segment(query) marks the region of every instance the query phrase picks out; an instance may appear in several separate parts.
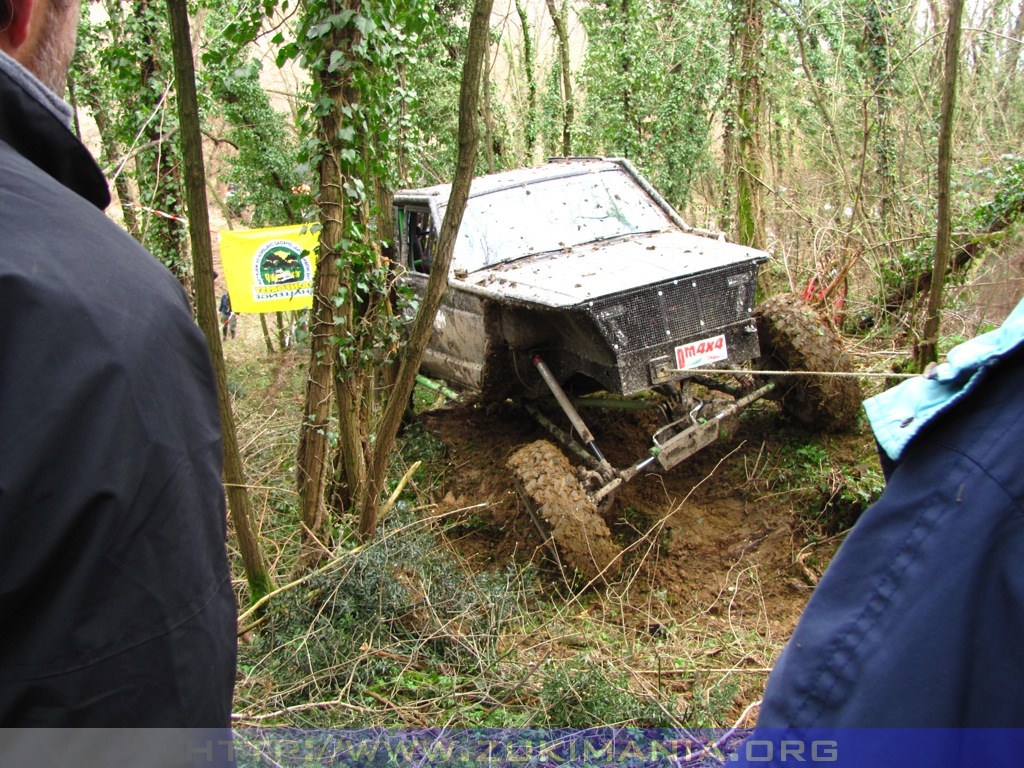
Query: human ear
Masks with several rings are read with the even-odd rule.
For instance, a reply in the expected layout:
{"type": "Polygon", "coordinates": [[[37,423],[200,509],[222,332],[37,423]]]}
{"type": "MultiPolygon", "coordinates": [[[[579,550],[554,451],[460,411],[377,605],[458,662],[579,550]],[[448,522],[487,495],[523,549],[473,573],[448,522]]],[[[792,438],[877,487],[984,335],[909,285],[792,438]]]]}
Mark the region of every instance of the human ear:
{"type": "Polygon", "coordinates": [[[0,48],[13,55],[26,41],[29,37],[30,25],[35,0],[0,0],[0,48]]]}

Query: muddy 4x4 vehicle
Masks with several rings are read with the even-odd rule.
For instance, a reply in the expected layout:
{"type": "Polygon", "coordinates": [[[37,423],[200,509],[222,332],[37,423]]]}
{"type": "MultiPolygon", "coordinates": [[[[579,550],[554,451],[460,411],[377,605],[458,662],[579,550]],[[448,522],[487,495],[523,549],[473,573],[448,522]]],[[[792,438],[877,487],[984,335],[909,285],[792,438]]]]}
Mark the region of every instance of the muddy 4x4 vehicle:
{"type": "MultiPolygon", "coordinates": [[[[486,401],[521,401],[582,464],[575,472],[565,453],[546,440],[523,447],[509,459],[518,490],[557,559],[587,581],[611,576],[618,570],[620,553],[603,518],[616,488],[644,471],[669,469],[715,440],[725,420],[761,397],[771,396],[803,424],[829,430],[841,429],[855,418],[861,400],[855,378],[761,375],[758,370],[850,371],[838,339],[800,300],[782,295],[754,308],[759,266],[769,258],[765,252],[726,242],[723,236],[691,228],[626,159],[559,159],[538,167],[484,176],[474,180],[449,271],[450,284],[422,363],[423,372],[478,393],[486,401]],[[658,402],[666,423],[652,435],[652,449],[629,467],[615,469],[605,458],[570,396],[597,392],[658,402]],[[569,432],[535,405],[541,395],[555,398],[569,432]],[[701,400],[694,395],[695,382],[715,396],[701,400]]],[[[416,292],[424,292],[450,189],[449,184],[396,194],[397,256],[406,269],[402,279],[416,292]]]]}

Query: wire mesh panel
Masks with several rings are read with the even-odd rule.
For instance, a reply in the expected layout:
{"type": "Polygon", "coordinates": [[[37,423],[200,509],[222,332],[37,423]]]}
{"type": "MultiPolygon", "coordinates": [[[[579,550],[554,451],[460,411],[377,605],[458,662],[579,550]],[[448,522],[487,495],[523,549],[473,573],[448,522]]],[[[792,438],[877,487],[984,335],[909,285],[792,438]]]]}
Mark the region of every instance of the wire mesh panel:
{"type": "Polygon", "coordinates": [[[667,342],[677,343],[719,332],[723,328],[749,318],[752,314],[758,266],[747,263],[735,265],[600,299],[591,303],[589,307],[607,341],[619,352],[631,352],[664,346],[667,342]]]}

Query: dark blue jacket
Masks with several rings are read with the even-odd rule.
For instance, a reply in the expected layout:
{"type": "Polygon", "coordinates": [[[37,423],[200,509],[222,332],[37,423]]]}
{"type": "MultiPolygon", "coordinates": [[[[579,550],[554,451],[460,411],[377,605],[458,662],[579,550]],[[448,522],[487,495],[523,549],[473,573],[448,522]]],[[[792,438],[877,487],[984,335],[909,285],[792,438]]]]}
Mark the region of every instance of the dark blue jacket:
{"type": "Polygon", "coordinates": [[[236,610],[226,555],[220,426],[211,361],[180,285],[164,267],[101,212],[109,201],[106,184],[90,155],[7,58],[0,65],[0,726],[93,726],[226,727],[229,722],[235,667],[236,610]]]}
{"type": "Polygon", "coordinates": [[[977,371],[971,389],[920,428],[902,451],[880,500],[865,512],[846,539],[814,593],[792,637],[770,676],[757,724],[757,728],[876,727],[955,728],[1024,727],[1024,417],[1024,345],[1019,344],[977,371]]]}

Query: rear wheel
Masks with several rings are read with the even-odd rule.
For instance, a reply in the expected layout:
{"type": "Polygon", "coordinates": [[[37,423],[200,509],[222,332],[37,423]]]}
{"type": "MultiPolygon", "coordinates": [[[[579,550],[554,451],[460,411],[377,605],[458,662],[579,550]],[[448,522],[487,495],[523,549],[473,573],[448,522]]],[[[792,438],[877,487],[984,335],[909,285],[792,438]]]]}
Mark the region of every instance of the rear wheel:
{"type": "MultiPolygon", "coordinates": [[[[766,301],[755,310],[762,355],[758,365],[763,370],[777,370],[819,372],[852,372],[852,360],[845,352],[837,334],[823,322],[807,304],[794,295],[782,294],[766,301]]],[[[766,377],[776,382],[777,395],[785,412],[806,427],[827,431],[839,431],[851,425],[857,419],[862,399],[858,380],[853,377],[821,376],[779,377],[766,377]]]]}
{"type": "Polygon", "coordinates": [[[544,535],[550,535],[560,562],[571,567],[584,582],[599,580],[607,582],[619,573],[621,548],[612,540],[610,531],[577,478],[569,461],[553,443],[542,440],[520,447],[510,458],[508,464],[514,475],[517,490],[544,535]]]}

